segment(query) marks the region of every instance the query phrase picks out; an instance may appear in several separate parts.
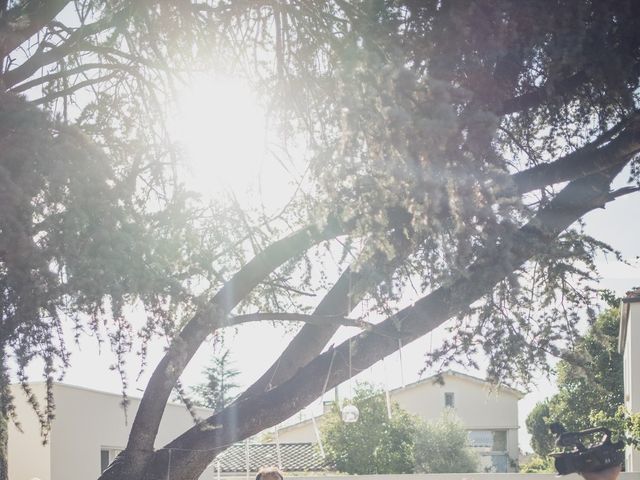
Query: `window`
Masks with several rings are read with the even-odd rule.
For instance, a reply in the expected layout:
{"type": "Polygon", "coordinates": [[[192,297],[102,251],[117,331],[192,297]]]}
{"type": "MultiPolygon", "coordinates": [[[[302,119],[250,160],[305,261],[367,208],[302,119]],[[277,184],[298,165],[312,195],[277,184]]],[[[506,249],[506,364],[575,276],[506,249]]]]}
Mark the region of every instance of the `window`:
{"type": "Polygon", "coordinates": [[[481,465],[487,472],[498,472],[503,473],[508,471],[510,462],[507,452],[507,430],[469,430],[468,435],[469,445],[480,455],[481,465]]]}
{"type": "Polygon", "coordinates": [[[492,432],[487,430],[470,430],[468,433],[468,437],[470,446],[476,448],[484,450],[490,450],[492,446],[492,432]]]}
{"type": "Polygon", "coordinates": [[[109,450],[103,449],[100,452],[100,460],[101,462],[100,471],[103,472],[105,471],[109,464],[109,450]]]}
{"type": "Polygon", "coordinates": [[[507,430],[471,430],[467,432],[470,446],[485,452],[503,452],[507,451],[507,430]]]}
{"type": "Polygon", "coordinates": [[[493,440],[492,451],[507,451],[507,432],[504,430],[500,430],[498,431],[493,431],[493,440]]]}
{"type": "Polygon", "coordinates": [[[121,451],[125,449],[122,448],[102,447],[100,451],[100,464],[101,472],[104,472],[106,469],[121,451]]]}
{"type": "Polygon", "coordinates": [[[454,393],[452,392],[446,392],[445,395],[445,407],[454,408],[455,406],[455,400],[454,393]]]}

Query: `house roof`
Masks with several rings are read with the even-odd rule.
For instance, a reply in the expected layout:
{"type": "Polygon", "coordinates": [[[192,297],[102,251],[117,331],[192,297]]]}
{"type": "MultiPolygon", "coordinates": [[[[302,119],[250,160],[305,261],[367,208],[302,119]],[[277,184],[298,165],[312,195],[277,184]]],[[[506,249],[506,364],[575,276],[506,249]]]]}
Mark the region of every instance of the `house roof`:
{"type": "Polygon", "coordinates": [[[213,468],[217,468],[216,462],[220,462],[220,472],[243,472],[247,470],[247,456],[250,471],[256,471],[265,466],[276,466],[280,464],[283,471],[298,472],[322,471],[327,469],[327,465],[314,444],[310,443],[283,443],[279,445],[281,455],[278,455],[278,447],[276,443],[260,444],[249,444],[247,453],[247,444],[239,443],[231,446],[216,458],[213,468]]]}
{"type": "Polygon", "coordinates": [[[625,293],[627,295],[621,300],[620,313],[621,317],[620,321],[618,343],[618,352],[623,355],[625,346],[628,321],[629,315],[630,303],[640,302],[640,287],[637,287],[625,293]]]}
{"type": "MultiPolygon", "coordinates": [[[[470,375],[452,370],[448,370],[439,374],[435,374],[407,385],[390,390],[390,393],[396,392],[405,389],[410,388],[427,383],[427,382],[436,383],[440,377],[454,377],[459,378],[484,386],[491,385],[489,382],[480,378],[470,375]]],[[[495,388],[505,393],[508,393],[518,398],[518,400],[522,399],[525,395],[525,393],[505,385],[497,385],[495,388]]]]}
{"type": "MultiPolygon", "coordinates": [[[[436,383],[440,377],[453,377],[460,378],[478,385],[485,386],[490,385],[490,383],[480,378],[452,370],[447,370],[447,371],[427,377],[401,387],[396,388],[389,391],[390,394],[396,393],[410,388],[414,388],[429,383],[436,383]]],[[[519,400],[525,396],[525,393],[510,387],[502,385],[499,385],[495,387],[502,392],[515,396],[519,400]]],[[[313,418],[309,418],[295,423],[280,427],[279,430],[282,432],[290,430],[313,422],[313,418]]],[[[319,418],[325,415],[324,412],[315,418],[319,418]]]]}
{"type": "MultiPolygon", "coordinates": [[[[107,391],[61,382],[54,381],[53,384],[55,388],[61,388],[85,392],[103,395],[106,396],[122,398],[123,397],[122,393],[118,393],[107,391]]],[[[211,415],[214,411],[210,408],[198,406],[194,406],[193,409],[204,417],[211,415]]],[[[183,403],[168,401],[166,405],[169,407],[187,408],[183,403]]],[[[128,401],[141,401],[142,397],[134,395],[127,395],[128,401]]],[[[46,386],[46,381],[37,381],[35,382],[30,382],[29,385],[34,386],[46,386]]],[[[16,388],[20,388],[20,383],[14,383],[10,385],[16,388]]]]}

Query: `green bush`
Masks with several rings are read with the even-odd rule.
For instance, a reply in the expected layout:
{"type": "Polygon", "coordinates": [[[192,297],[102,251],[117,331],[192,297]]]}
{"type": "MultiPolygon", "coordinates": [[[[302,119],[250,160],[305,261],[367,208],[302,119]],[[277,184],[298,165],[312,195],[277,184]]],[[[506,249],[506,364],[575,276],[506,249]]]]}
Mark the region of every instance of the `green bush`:
{"type": "Polygon", "coordinates": [[[392,407],[392,416],[388,418],[387,409],[384,392],[367,384],[361,384],[356,387],[356,393],[352,403],[359,409],[360,415],[356,423],[343,423],[338,405],[334,406],[322,428],[322,438],[327,459],[338,471],[353,474],[373,474],[412,473],[414,469],[413,449],[418,419],[401,409],[396,403],[392,407]]]}
{"type": "Polygon", "coordinates": [[[416,437],[414,450],[416,473],[463,473],[478,472],[480,465],[479,455],[468,446],[468,434],[452,411],[446,410],[439,419],[434,422],[423,422],[418,429],[416,437]]]}
{"type": "Polygon", "coordinates": [[[555,468],[551,457],[543,457],[536,455],[528,462],[520,467],[520,473],[555,473],[555,468]]]}

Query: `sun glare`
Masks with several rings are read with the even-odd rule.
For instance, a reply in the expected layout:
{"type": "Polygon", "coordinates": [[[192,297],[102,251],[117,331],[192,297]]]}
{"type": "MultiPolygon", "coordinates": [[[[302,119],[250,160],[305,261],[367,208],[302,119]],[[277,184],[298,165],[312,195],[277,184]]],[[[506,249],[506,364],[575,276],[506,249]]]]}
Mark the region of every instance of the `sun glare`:
{"type": "Polygon", "coordinates": [[[259,104],[256,96],[246,84],[234,78],[197,78],[184,90],[177,102],[175,113],[169,121],[171,134],[185,153],[188,162],[187,172],[191,179],[191,187],[205,195],[211,196],[230,191],[240,197],[251,195],[251,191],[255,192],[267,155],[267,129],[266,114],[259,104]]]}

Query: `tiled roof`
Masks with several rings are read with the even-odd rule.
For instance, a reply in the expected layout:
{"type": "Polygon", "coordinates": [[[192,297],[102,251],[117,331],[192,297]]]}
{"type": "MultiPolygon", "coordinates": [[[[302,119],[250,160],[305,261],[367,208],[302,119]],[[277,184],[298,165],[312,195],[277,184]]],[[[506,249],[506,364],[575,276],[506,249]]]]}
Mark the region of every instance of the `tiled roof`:
{"type": "MultiPolygon", "coordinates": [[[[320,454],[315,444],[309,443],[280,443],[280,452],[281,467],[286,472],[320,471],[327,469],[326,463],[320,454]]],[[[247,470],[247,458],[246,445],[242,443],[232,445],[214,460],[214,466],[219,460],[221,472],[242,472],[247,470]]],[[[275,443],[267,444],[249,444],[249,471],[256,472],[260,467],[269,466],[278,466],[278,451],[275,443]]]]}

